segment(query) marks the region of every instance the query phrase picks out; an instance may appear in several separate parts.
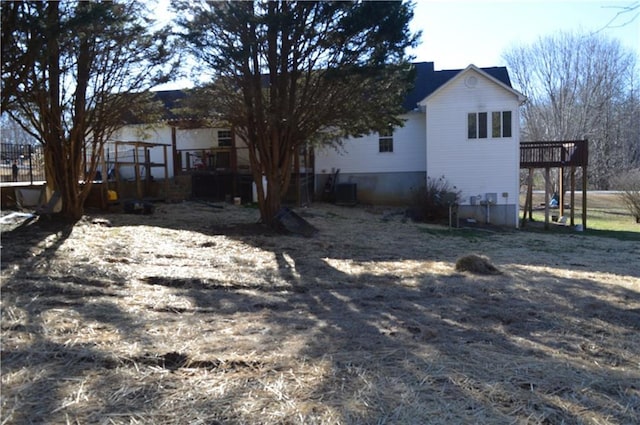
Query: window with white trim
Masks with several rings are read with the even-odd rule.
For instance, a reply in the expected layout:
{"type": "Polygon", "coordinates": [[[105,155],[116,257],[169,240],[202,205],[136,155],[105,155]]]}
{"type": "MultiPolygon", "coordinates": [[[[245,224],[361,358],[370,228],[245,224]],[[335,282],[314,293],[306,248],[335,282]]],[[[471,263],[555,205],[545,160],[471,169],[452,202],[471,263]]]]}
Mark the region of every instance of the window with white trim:
{"type": "Polygon", "coordinates": [[[512,115],[511,111],[501,111],[496,112],[492,112],[492,138],[508,137],[512,137],[512,115]]]}
{"type": "Polygon", "coordinates": [[[379,153],[393,153],[393,129],[390,125],[390,127],[386,129],[379,132],[379,153]]]}
{"type": "Polygon", "coordinates": [[[468,139],[487,138],[487,112],[480,112],[478,113],[468,113],[468,139]]]}
{"type": "Polygon", "coordinates": [[[219,130],[218,133],[218,146],[221,147],[231,147],[232,145],[232,140],[231,131],[227,130],[219,130]]]}

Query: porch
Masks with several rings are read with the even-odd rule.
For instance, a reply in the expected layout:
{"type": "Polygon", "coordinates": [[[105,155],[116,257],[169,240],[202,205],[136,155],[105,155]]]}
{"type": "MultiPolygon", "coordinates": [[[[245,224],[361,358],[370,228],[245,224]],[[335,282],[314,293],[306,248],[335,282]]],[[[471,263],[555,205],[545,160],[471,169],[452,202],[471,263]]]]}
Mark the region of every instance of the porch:
{"type": "Polygon", "coordinates": [[[528,169],[527,188],[523,217],[521,221],[522,227],[526,225],[528,215],[530,222],[532,218],[532,211],[533,175],[535,169],[544,169],[545,187],[545,229],[549,228],[551,192],[551,169],[557,170],[558,182],[558,198],[559,217],[564,216],[565,204],[564,194],[565,190],[564,175],[565,168],[569,169],[570,214],[569,221],[570,226],[575,226],[575,207],[576,169],[580,166],[582,176],[581,180],[582,196],[582,223],[583,229],[587,229],[587,176],[588,154],[588,140],[575,140],[571,141],[544,141],[520,142],[520,169],[528,169]]]}

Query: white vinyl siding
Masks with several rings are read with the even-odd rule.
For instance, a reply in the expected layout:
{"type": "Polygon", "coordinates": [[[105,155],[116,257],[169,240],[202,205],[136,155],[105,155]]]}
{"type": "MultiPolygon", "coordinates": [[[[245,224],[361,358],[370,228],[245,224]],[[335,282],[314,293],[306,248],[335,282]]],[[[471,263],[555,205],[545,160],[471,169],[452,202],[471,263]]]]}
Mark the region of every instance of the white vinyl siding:
{"type": "Polygon", "coordinates": [[[425,159],[426,155],[425,122],[424,113],[414,112],[401,116],[405,121],[404,126],[394,128],[393,135],[393,154],[379,152],[379,134],[375,133],[358,138],[348,138],[337,148],[328,147],[316,148],[315,172],[321,174],[329,173],[339,168],[341,173],[376,173],[425,171],[426,167],[425,159]]]}
{"type": "MultiPolygon", "coordinates": [[[[469,70],[477,79],[477,84],[473,87],[469,87],[464,84],[464,76],[455,80],[449,85],[426,100],[427,140],[427,175],[437,178],[444,175],[449,183],[461,189],[463,201],[469,202],[470,196],[484,195],[489,192],[500,194],[498,203],[517,203],[519,193],[519,140],[517,136],[519,132],[517,119],[511,122],[512,138],[504,140],[488,138],[480,142],[470,143],[470,115],[487,111],[491,126],[491,111],[518,111],[519,101],[516,96],[474,70],[469,70]],[[503,198],[501,193],[506,193],[507,197],[503,198]]],[[[479,119],[476,119],[476,137],[480,136],[479,119]]],[[[486,129],[491,136],[492,129],[486,129]]]]}
{"type": "MultiPolygon", "coordinates": [[[[197,128],[195,129],[176,129],[176,149],[181,150],[206,150],[220,146],[232,146],[232,133],[229,129],[213,128],[197,128]]],[[[140,141],[167,144],[167,158],[169,177],[173,177],[173,164],[171,127],[167,125],[152,126],[148,125],[128,125],[119,129],[113,137],[113,140],[126,141],[140,141]]],[[[236,138],[237,152],[237,161],[239,165],[249,163],[247,150],[236,138]]],[[[151,162],[159,163],[163,162],[163,150],[161,146],[150,150],[151,162]]],[[[106,148],[113,150],[112,144],[107,144],[106,148]]],[[[108,160],[114,161],[113,153],[108,160]]]]}

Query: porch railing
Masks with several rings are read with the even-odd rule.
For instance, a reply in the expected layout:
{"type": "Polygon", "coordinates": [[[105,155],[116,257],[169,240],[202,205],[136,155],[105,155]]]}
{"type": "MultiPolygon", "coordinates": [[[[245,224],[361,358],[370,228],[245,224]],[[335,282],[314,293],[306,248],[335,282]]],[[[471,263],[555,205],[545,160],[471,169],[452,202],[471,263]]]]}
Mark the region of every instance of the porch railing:
{"type": "Polygon", "coordinates": [[[24,182],[45,181],[44,153],[42,146],[25,145],[5,143],[0,143],[0,174],[2,182],[24,182]]]}
{"type": "Polygon", "coordinates": [[[526,168],[556,167],[575,166],[586,166],[588,159],[588,140],[578,140],[576,141],[567,141],[549,142],[541,141],[520,143],[520,168],[526,168]]]}

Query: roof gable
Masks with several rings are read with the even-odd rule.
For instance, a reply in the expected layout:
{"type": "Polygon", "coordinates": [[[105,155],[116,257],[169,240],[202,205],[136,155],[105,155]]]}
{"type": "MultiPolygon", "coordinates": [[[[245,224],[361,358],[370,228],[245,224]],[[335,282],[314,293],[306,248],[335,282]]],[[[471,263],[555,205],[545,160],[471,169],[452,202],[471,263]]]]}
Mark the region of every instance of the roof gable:
{"type": "Polygon", "coordinates": [[[403,104],[405,110],[414,110],[418,105],[422,105],[424,100],[451,82],[470,70],[475,70],[503,88],[510,91],[517,96],[521,101],[525,99],[521,94],[512,88],[510,78],[506,67],[493,67],[479,68],[474,65],[469,65],[466,69],[444,70],[435,71],[433,62],[422,62],[413,64],[416,68],[416,79],[414,88],[407,95],[403,104]]]}

